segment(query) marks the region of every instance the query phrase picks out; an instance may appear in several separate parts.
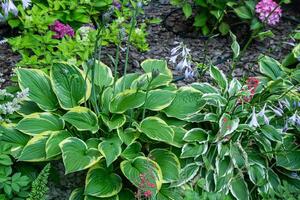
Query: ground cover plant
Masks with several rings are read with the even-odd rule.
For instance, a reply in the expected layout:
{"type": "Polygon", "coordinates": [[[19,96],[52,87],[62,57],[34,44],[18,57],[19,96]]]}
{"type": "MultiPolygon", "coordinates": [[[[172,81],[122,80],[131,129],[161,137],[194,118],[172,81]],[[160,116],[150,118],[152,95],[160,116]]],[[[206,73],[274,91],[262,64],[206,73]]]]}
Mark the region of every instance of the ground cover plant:
{"type": "MultiPolygon", "coordinates": [[[[176,43],[169,58],[153,59],[149,58],[138,64],[140,68],[129,72],[129,56],[134,46],[143,50],[147,49],[144,30],[146,26],[138,16],[143,14],[143,6],[148,2],[130,1],[79,1],[36,1],[6,1],[2,2],[3,18],[21,34],[7,41],[23,56],[14,71],[13,84],[0,90],[0,199],[11,199],[42,200],[51,199],[51,184],[57,184],[56,176],[62,171],[66,176],[81,177],[82,182],[73,186],[67,200],[99,200],[103,199],[128,200],[139,199],[166,200],[219,199],[299,199],[300,150],[299,145],[300,119],[300,106],[299,31],[297,27],[291,35],[291,50],[283,60],[262,53],[257,59],[258,71],[252,76],[235,77],[236,67],[244,62],[243,57],[251,44],[274,36],[269,25],[278,24],[282,13],[281,4],[290,2],[269,0],[236,2],[224,1],[194,1],[206,11],[200,17],[194,14],[197,20],[212,19],[217,25],[209,29],[210,22],[205,20],[205,25],[199,27],[209,36],[204,44],[205,50],[213,40],[217,28],[226,32],[231,50],[229,67],[226,74],[210,61],[206,49],[201,62],[194,62],[191,50],[182,42],[176,43]],[[238,42],[240,38],[225,23],[225,14],[232,13],[240,17],[248,13],[252,13],[250,23],[258,22],[258,26],[252,30],[244,45],[238,42]],[[184,72],[184,77],[190,83],[179,87],[167,60],[178,70],[184,72]],[[112,42],[115,46],[115,55],[107,55],[104,48],[112,42]],[[103,57],[108,57],[111,61],[105,65],[103,57]],[[38,37],[42,38],[40,43],[31,42],[38,37]],[[126,59],[121,61],[120,56],[122,52],[126,59]],[[58,168],[56,163],[62,163],[63,168],[58,168]],[[209,17],[216,14],[222,18],[209,17]],[[22,46],[31,45],[30,50],[22,46]]],[[[184,13],[192,16],[193,6],[184,2],[184,13]]]]}

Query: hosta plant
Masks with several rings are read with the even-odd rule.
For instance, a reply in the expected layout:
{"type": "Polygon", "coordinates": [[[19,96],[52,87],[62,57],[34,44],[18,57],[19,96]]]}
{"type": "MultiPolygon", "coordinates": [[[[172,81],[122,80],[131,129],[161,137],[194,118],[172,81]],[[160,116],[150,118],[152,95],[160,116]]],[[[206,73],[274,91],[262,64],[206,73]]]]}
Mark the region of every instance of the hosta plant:
{"type": "MultiPolygon", "coordinates": [[[[189,184],[186,179],[170,184],[174,186],[186,186],[189,196],[194,196],[194,199],[236,199],[240,200],[253,199],[271,199],[283,197],[280,189],[284,182],[293,185],[299,190],[299,177],[298,172],[300,168],[299,162],[300,152],[298,147],[300,122],[299,111],[299,69],[291,72],[285,72],[279,62],[267,56],[262,56],[259,61],[261,76],[248,78],[245,82],[233,78],[230,82],[223,73],[215,67],[210,67],[210,72],[215,84],[203,83],[193,83],[192,88],[199,92],[201,97],[205,104],[199,112],[189,116],[174,115],[168,111],[172,109],[172,105],[165,111],[167,115],[192,123],[183,138],[185,143],[182,149],[180,158],[190,162],[183,170],[188,167],[188,174],[181,174],[181,177],[188,176],[189,184]]],[[[172,102],[176,102],[177,97],[172,102]]]]}
{"type": "Polygon", "coordinates": [[[102,199],[106,198],[115,199],[135,199],[134,192],[138,198],[151,198],[164,199],[169,196],[176,198],[180,193],[179,189],[170,188],[171,183],[178,181],[182,165],[187,165],[179,160],[180,149],[183,145],[183,137],[187,130],[181,127],[185,122],[172,117],[173,115],[184,118],[198,111],[205,103],[201,98],[201,93],[194,88],[186,87],[179,89],[172,83],[172,75],[165,62],[160,60],[146,60],[141,65],[144,70],[143,74],[132,73],[115,80],[109,67],[98,61],[83,66],[82,70],[75,66],[64,64],[53,65],[49,75],[40,70],[32,69],[18,69],[17,72],[20,89],[29,88],[28,101],[18,113],[24,117],[17,123],[6,128],[29,139],[27,143],[20,147],[21,151],[18,155],[18,160],[24,162],[41,162],[62,159],[66,174],[86,170],[86,182],[84,187],[74,190],[70,199],[102,199]]]}

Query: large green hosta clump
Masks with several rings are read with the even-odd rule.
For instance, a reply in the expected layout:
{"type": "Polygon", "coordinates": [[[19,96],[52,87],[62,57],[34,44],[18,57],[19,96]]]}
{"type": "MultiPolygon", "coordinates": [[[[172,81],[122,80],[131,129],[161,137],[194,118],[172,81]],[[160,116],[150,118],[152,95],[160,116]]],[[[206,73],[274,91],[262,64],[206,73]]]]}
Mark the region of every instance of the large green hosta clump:
{"type": "Polygon", "coordinates": [[[141,74],[133,73],[117,79],[112,76],[111,69],[104,64],[97,61],[92,70],[85,65],[81,71],[78,67],[62,64],[52,65],[49,75],[40,70],[32,69],[18,69],[17,72],[19,85],[21,89],[29,88],[29,100],[19,112],[24,117],[14,126],[16,130],[28,136],[29,140],[26,145],[22,147],[18,157],[19,161],[30,162],[41,162],[54,160],[62,158],[66,174],[87,170],[85,187],[74,190],[70,199],[135,199],[134,192],[142,198],[147,197],[159,199],[181,199],[181,189],[169,187],[174,183],[180,181],[188,182],[189,177],[180,176],[182,165],[186,166],[186,162],[181,162],[179,158],[184,136],[187,132],[183,126],[187,123],[181,119],[186,119],[200,111],[206,102],[201,99],[202,93],[191,87],[184,87],[179,89],[171,82],[173,77],[165,61],[157,60],[146,60],[141,64],[145,72],[141,74]]]}

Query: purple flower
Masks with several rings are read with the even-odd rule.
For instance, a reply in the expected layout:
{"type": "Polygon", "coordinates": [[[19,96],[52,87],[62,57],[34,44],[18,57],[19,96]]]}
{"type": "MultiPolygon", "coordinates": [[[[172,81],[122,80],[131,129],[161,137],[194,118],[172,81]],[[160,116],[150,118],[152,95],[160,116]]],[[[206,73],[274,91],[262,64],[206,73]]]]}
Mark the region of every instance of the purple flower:
{"type": "Polygon", "coordinates": [[[60,39],[67,35],[71,37],[74,37],[75,34],[73,28],[69,25],[68,24],[66,25],[57,20],[56,20],[53,25],[50,26],[50,30],[54,31],[56,34],[52,37],[55,39],[60,39]]]}
{"type": "Polygon", "coordinates": [[[113,6],[119,10],[123,7],[122,6],[118,0],[114,0],[113,2],[113,6]]]}
{"type": "Polygon", "coordinates": [[[282,10],[278,4],[272,0],[261,0],[256,6],[256,12],[259,16],[259,18],[262,22],[266,22],[268,24],[272,26],[278,24],[282,15],[282,10]]]}
{"type": "Polygon", "coordinates": [[[251,127],[259,127],[259,125],[256,114],[255,109],[255,107],[253,107],[252,113],[252,117],[250,122],[249,125],[251,127]]]}
{"type": "Polygon", "coordinates": [[[278,108],[274,108],[270,106],[268,107],[274,112],[276,116],[281,117],[282,117],[284,112],[281,108],[277,107],[278,108]]]}
{"type": "Polygon", "coordinates": [[[31,0],[22,0],[22,5],[24,9],[28,8],[31,4],[31,0]]]}
{"type": "Polygon", "coordinates": [[[2,5],[2,9],[4,13],[5,18],[6,16],[7,18],[10,11],[14,16],[16,16],[18,15],[18,10],[16,6],[14,5],[13,1],[9,0],[8,0],[4,2],[2,2],[1,7],[2,5]]]}
{"type": "Polygon", "coordinates": [[[269,125],[269,121],[270,122],[268,118],[265,113],[266,103],[263,108],[258,114],[258,116],[263,117],[265,124],[269,125]]]}
{"type": "Polygon", "coordinates": [[[193,79],[194,79],[196,74],[197,73],[190,68],[186,68],[184,75],[185,75],[185,79],[190,79],[188,80],[193,79]]]}

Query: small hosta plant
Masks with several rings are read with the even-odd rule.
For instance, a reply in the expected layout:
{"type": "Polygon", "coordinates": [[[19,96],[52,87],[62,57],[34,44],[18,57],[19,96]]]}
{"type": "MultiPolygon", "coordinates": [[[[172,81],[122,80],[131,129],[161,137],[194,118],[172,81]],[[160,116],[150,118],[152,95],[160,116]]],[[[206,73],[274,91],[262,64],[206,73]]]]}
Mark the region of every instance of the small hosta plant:
{"type": "Polygon", "coordinates": [[[215,67],[210,67],[210,73],[216,84],[200,83],[195,83],[191,86],[201,94],[201,98],[205,103],[199,112],[192,115],[180,117],[179,113],[172,114],[166,111],[166,114],[192,123],[183,138],[185,142],[181,152],[181,161],[193,159],[194,161],[183,167],[180,177],[184,180],[172,183],[173,186],[187,185],[190,189],[189,196],[198,195],[198,198],[236,199],[241,200],[250,199],[269,198],[273,195],[280,198],[279,186],[283,185],[284,180],[295,186],[299,183],[299,174],[300,166],[298,161],[300,154],[299,148],[297,144],[300,125],[298,105],[293,105],[294,102],[299,102],[299,84],[298,69],[291,72],[285,72],[280,63],[270,57],[264,56],[259,60],[260,70],[263,76],[259,77],[249,77],[245,83],[233,78],[230,82],[222,72],[215,67]],[[191,183],[186,184],[186,176],[191,183]],[[188,175],[182,172],[189,172],[188,175]]]}

